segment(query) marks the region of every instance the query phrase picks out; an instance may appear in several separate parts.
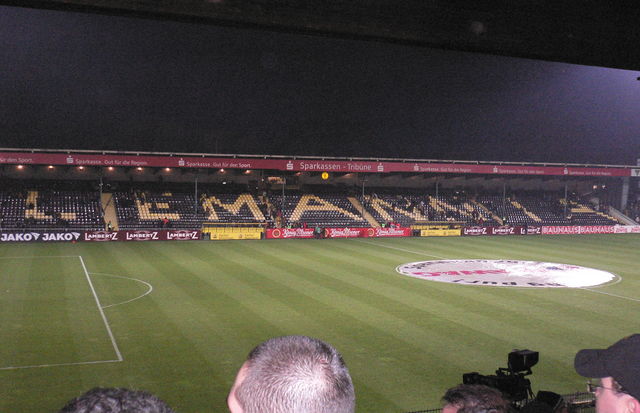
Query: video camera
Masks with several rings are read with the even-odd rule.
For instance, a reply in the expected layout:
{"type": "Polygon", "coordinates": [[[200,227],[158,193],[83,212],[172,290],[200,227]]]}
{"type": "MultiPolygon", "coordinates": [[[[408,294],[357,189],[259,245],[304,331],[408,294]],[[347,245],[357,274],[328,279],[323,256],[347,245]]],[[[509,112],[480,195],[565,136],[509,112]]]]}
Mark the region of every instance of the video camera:
{"type": "Polygon", "coordinates": [[[533,397],[530,380],[524,377],[533,373],[530,368],[538,363],[539,357],[539,352],[525,349],[526,350],[515,350],[508,354],[508,368],[498,368],[494,375],[482,375],[477,372],[467,373],[463,374],[463,384],[480,384],[495,388],[501,391],[505,397],[517,404],[533,397]]]}

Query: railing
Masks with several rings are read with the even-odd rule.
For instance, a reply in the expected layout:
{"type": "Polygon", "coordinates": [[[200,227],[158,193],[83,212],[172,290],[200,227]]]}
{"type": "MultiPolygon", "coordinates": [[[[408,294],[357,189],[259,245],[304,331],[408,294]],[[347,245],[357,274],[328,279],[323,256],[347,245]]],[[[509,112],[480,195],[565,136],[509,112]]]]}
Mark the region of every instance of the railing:
{"type": "Polygon", "coordinates": [[[208,222],[204,221],[202,225],[202,229],[204,230],[208,228],[231,228],[240,227],[251,228],[260,227],[264,228],[266,222],[241,222],[237,223],[221,222],[208,222]]]}
{"type": "MultiPolygon", "coordinates": [[[[567,413],[595,413],[595,394],[588,392],[577,392],[561,396],[567,408],[567,413]]],[[[405,413],[440,413],[443,408],[433,408],[429,409],[407,412],[405,413]]],[[[524,401],[523,405],[526,406],[527,403],[534,399],[524,401]]],[[[561,411],[559,408],[555,411],[561,411]]]]}

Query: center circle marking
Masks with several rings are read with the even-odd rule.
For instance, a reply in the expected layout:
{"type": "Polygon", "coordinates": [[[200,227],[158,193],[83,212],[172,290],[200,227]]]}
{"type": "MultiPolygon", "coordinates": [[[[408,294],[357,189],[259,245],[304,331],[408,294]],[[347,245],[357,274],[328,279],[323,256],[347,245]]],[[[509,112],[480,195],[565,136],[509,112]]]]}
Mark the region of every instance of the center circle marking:
{"type": "Polygon", "coordinates": [[[396,268],[400,274],[425,280],[465,285],[542,288],[570,288],[593,287],[619,280],[618,276],[612,273],[601,270],[576,265],[534,261],[465,259],[463,260],[439,260],[414,262],[401,265],[396,268]]]}

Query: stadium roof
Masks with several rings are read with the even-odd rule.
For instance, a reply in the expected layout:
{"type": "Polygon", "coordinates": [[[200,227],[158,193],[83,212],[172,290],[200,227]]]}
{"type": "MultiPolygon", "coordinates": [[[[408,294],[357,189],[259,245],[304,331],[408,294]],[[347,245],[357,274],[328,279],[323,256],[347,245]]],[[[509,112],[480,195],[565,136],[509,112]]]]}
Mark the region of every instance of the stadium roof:
{"type": "Polygon", "coordinates": [[[89,12],[80,14],[4,6],[0,12],[0,43],[4,43],[0,87],[5,102],[0,117],[4,146],[202,153],[283,153],[301,155],[454,159],[509,159],[531,162],[633,164],[640,153],[637,81],[637,72],[543,61],[550,60],[615,67],[638,68],[636,6],[623,9],[608,3],[581,9],[548,1],[522,0],[481,2],[435,1],[266,1],[262,0],[168,1],[87,0],[11,1],[0,0],[0,4],[89,12]],[[538,61],[448,50],[460,50],[543,59],[538,61]]]}
{"type": "Polygon", "coordinates": [[[640,177],[640,168],[634,166],[514,162],[500,161],[476,161],[417,159],[295,156],[276,155],[222,154],[148,152],[72,150],[57,150],[0,148],[0,164],[64,165],[68,166],[123,167],[155,167],[215,169],[219,168],[240,169],[264,169],[291,172],[388,173],[422,173],[507,175],[579,177],[583,176],[602,177],[640,177]]]}
{"type": "Polygon", "coordinates": [[[283,31],[378,40],[440,48],[625,69],[640,70],[640,27],[637,23],[640,19],[640,5],[636,2],[561,2],[550,0],[495,0],[476,2],[457,0],[379,0],[369,1],[279,0],[210,0],[206,1],[186,0],[177,2],[170,0],[145,1],[123,0],[1,0],[2,4],[55,9],[89,11],[114,14],[196,21],[227,25],[260,27],[283,31]]]}

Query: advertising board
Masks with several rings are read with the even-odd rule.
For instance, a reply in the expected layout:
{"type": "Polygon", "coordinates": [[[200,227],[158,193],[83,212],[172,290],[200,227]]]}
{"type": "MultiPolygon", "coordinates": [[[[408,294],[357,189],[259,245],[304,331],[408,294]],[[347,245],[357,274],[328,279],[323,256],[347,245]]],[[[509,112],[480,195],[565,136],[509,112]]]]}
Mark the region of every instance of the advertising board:
{"type": "Polygon", "coordinates": [[[267,239],[274,239],[297,238],[314,238],[314,232],[313,228],[270,228],[266,230],[265,235],[267,239]]]}
{"type": "MultiPolygon", "coordinates": [[[[371,237],[410,237],[412,232],[410,228],[358,228],[346,227],[344,228],[324,228],[324,238],[348,238],[371,237]]],[[[288,238],[314,238],[314,230],[311,228],[293,228],[295,229],[276,228],[276,229],[266,229],[266,238],[271,239],[277,238],[281,239],[288,238]]]]}
{"type": "Polygon", "coordinates": [[[462,234],[466,236],[474,236],[491,235],[492,233],[489,227],[473,226],[475,227],[466,227],[462,228],[462,234]]]}
{"type": "Polygon", "coordinates": [[[640,225],[617,225],[615,226],[614,227],[614,233],[618,234],[627,233],[640,233],[640,225]]]}
{"type": "Polygon", "coordinates": [[[234,240],[261,239],[261,232],[210,232],[209,236],[211,240],[234,240]]]}
{"type": "Polygon", "coordinates": [[[614,233],[615,226],[602,225],[598,226],[542,226],[542,234],[549,235],[574,234],[609,234],[614,233]]]}
{"type": "Polygon", "coordinates": [[[325,228],[325,238],[355,238],[359,237],[368,236],[368,228],[352,228],[347,227],[343,228],[325,228]]]}
{"type": "Polygon", "coordinates": [[[463,228],[462,234],[466,236],[495,235],[495,236],[516,235],[540,235],[542,231],[542,226],[522,226],[520,225],[516,226],[504,225],[502,226],[492,227],[476,226],[463,228]]]}
{"type": "Polygon", "coordinates": [[[460,236],[462,231],[459,229],[424,229],[420,231],[420,236],[422,237],[437,236],[460,236]]]}
{"type": "Polygon", "coordinates": [[[82,231],[71,231],[67,232],[57,231],[25,231],[23,232],[4,232],[0,233],[0,242],[73,242],[81,240],[82,231]]]}
{"type": "Polygon", "coordinates": [[[410,228],[383,228],[377,227],[379,228],[368,228],[364,229],[362,236],[369,237],[406,237],[411,236],[412,232],[410,228]]]}
{"type": "Polygon", "coordinates": [[[126,241],[172,241],[199,240],[201,237],[201,232],[198,230],[124,230],[111,232],[103,231],[88,231],[83,233],[82,241],[97,242],[126,241]]]}

